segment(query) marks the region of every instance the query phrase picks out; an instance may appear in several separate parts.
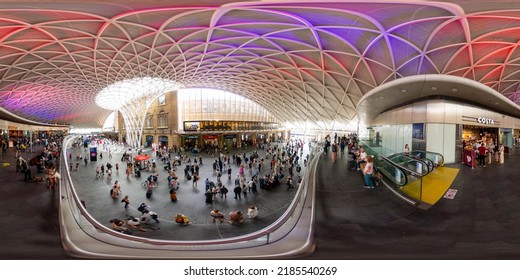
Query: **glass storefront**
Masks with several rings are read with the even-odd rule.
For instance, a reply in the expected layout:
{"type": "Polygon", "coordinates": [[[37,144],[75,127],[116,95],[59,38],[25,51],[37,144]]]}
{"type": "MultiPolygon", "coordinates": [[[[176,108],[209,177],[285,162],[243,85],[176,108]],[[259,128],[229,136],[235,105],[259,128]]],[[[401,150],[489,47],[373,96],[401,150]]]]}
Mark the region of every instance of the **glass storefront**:
{"type": "Polygon", "coordinates": [[[469,145],[474,145],[475,142],[482,142],[487,143],[491,142],[496,145],[498,144],[498,128],[485,127],[469,125],[463,125],[462,138],[464,148],[469,145]]]}
{"type": "Polygon", "coordinates": [[[204,135],[203,138],[204,139],[203,148],[205,148],[212,147],[210,148],[218,147],[218,135],[204,135]]]}
{"type": "Polygon", "coordinates": [[[184,136],[183,137],[183,145],[186,150],[191,150],[196,147],[197,147],[199,136],[197,135],[186,135],[184,136]]]}
{"type": "Polygon", "coordinates": [[[237,135],[235,134],[231,134],[233,135],[224,135],[224,146],[229,148],[236,147],[237,145],[237,135]]]}

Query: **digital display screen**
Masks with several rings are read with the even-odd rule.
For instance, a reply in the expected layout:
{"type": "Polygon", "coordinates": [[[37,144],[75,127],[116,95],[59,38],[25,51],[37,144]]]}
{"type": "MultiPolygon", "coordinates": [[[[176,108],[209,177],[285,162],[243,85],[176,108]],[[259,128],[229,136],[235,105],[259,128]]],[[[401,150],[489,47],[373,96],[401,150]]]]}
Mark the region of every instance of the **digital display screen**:
{"type": "Polygon", "coordinates": [[[184,130],[187,131],[195,131],[199,130],[200,126],[200,122],[184,122],[184,130]]]}

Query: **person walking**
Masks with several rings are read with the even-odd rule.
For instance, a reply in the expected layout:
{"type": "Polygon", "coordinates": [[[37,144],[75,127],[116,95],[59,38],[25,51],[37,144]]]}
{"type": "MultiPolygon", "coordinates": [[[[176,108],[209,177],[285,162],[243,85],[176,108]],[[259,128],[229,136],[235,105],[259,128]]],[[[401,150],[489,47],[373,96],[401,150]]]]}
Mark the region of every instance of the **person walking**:
{"type": "Polygon", "coordinates": [[[288,176],[287,181],[286,179],[287,190],[294,188],[291,176],[288,176]]]}
{"type": "Polygon", "coordinates": [[[332,163],[336,163],[335,162],[337,158],[338,145],[335,141],[331,146],[331,153],[332,159],[332,163]]]}
{"type": "Polygon", "coordinates": [[[127,209],[130,203],[129,198],[129,197],[127,194],[121,201],[121,203],[125,203],[124,208],[127,209]]]}
{"type": "Polygon", "coordinates": [[[498,150],[499,156],[499,163],[502,164],[504,163],[504,158],[505,148],[503,144],[501,143],[499,146],[498,150]]]}
{"type": "Polygon", "coordinates": [[[211,190],[209,190],[205,192],[205,200],[206,204],[212,204],[213,202],[213,194],[211,190]]]}
{"type": "Polygon", "coordinates": [[[169,191],[170,195],[170,199],[172,202],[176,202],[178,200],[175,189],[172,189],[169,191]]]}

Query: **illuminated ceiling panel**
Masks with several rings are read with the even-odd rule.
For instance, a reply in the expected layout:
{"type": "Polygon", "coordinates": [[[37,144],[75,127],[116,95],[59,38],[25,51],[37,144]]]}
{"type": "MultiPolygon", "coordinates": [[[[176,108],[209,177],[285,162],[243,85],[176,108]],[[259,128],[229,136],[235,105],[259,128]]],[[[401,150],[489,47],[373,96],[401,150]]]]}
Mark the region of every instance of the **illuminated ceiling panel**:
{"type": "Polygon", "coordinates": [[[453,2],[403,1],[390,2],[344,1],[315,2],[311,1],[242,1],[176,1],[175,6],[166,6],[166,1],[120,1],[112,2],[92,1],[88,3],[54,3],[46,1],[4,2],[0,9],[0,106],[31,120],[73,125],[77,127],[100,127],[110,112],[96,105],[95,96],[103,89],[120,81],[148,77],[169,80],[187,87],[212,87],[232,92],[246,97],[271,111],[280,121],[298,126],[303,119],[314,123],[316,128],[333,129],[357,119],[355,104],[369,91],[381,85],[400,78],[421,74],[446,74],[473,79],[494,89],[515,102],[519,102],[520,90],[520,7],[515,3],[490,4],[494,1],[473,5],[468,1],[453,2]]]}

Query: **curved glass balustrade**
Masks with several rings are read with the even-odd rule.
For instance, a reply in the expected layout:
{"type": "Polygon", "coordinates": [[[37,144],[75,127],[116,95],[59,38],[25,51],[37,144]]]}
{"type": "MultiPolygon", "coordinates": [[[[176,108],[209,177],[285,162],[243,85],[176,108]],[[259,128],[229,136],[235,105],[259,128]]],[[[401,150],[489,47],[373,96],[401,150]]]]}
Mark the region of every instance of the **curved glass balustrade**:
{"type": "Polygon", "coordinates": [[[408,184],[408,177],[405,171],[393,162],[387,158],[383,156],[374,156],[374,162],[377,169],[386,179],[391,181],[394,184],[401,187],[408,184]]]}
{"type": "MultiPolygon", "coordinates": [[[[177,241],[152,239],[119,233],[103,225],[90,215],[82,203],[75,189],[68,171],[68,158],[64,152],[60,158],[60,172],[62,176],[60,183],[60,223],[62,238],[62,244],[70,256],[86,258],[128,258],[167,259],[228,258],[235,259],[251,256],[280,258],[285,255],[297,256],[299,254],[307,254],[313,248],[314,208],[315,201],[314,197],[315,175],[319,158],[322,151],[320,146],[314,145],[310,152],[308,168],[293,200],[284,214],[272,224],[259,231],[244,235],[231,238],[211,240],[187,241],[177,241]],[[287,238],[288,242],[283,242],[287,238]]],[[[70,148],[73,137],[67,137],[64,141],[63,149],[70,148]]]]}
{"type": "Polygon", "coordinates": [[[410,155],[413,156],[417,157],[423,160],[427,160],[431,161],[434,166],[434,167],[441,166],[444,164],[444,159],[443,155],[439,153],[421,150],[415,150],[410,152],[410,155]]]}
{"type": "Polygon", "coordinates": [[[368,155],[373,156],[375,160],[374,165],[384,177],[385,182],[390,183],[386,186],[392,187],[397,193],[417,202],[425,203],[423,200],[423,177],[427,175],[437,167],[443,165],[444,159],[442,155],[438,153],[419,150],[416,150],[407,155],[403,153],[394,153],[380,146],[374,147],[360,140],[359,145],[364,148],[368,155]]]}
{"type": "Polygon", "coordinates": [[[434,168],[433,163],[429,160],[424,160],[418,157],[414,156],[405,155],[404,153],[397,153],[399,154],[394,154],[387,157],[387,158],[400,166],[411,174],[415,176],[424,176],[431,172],[434,168]]]}

